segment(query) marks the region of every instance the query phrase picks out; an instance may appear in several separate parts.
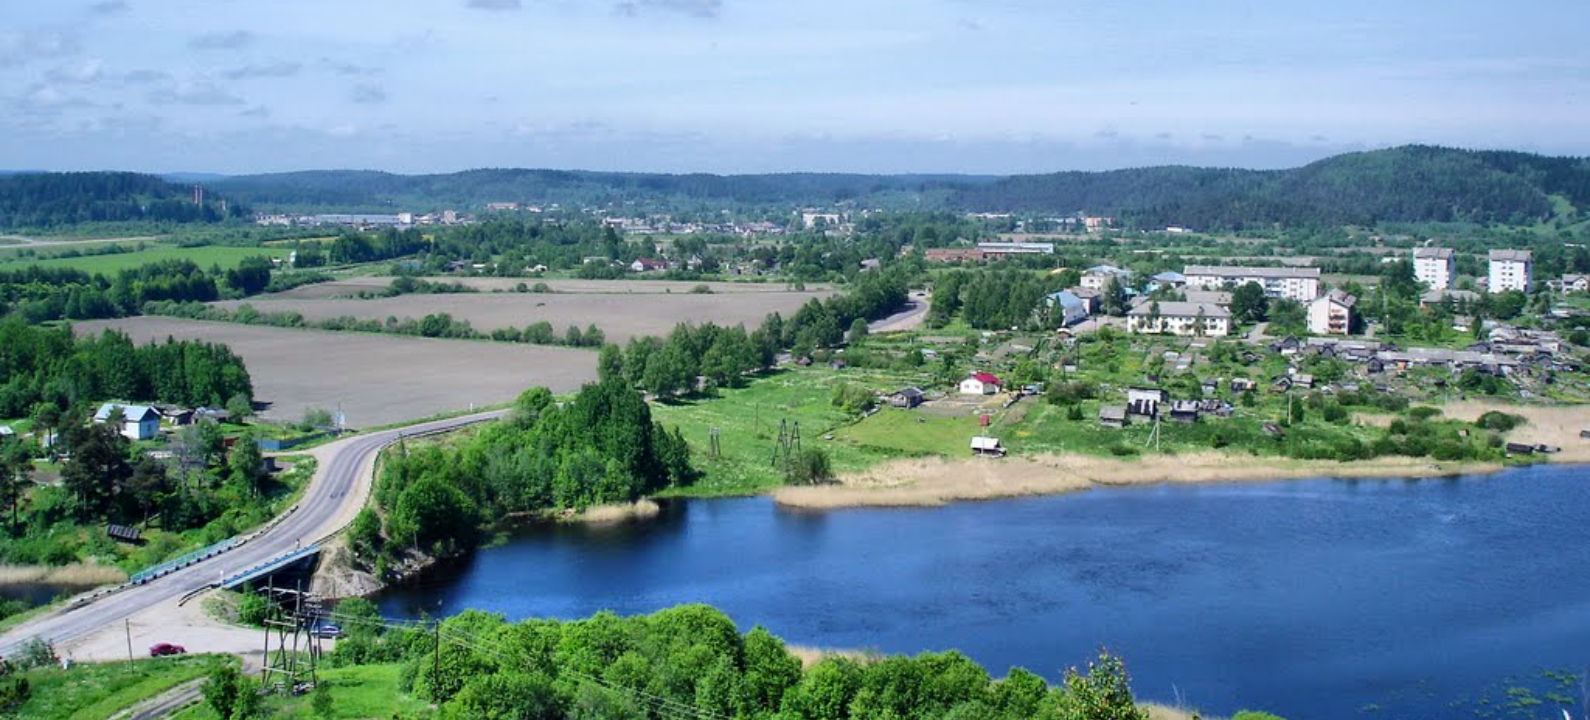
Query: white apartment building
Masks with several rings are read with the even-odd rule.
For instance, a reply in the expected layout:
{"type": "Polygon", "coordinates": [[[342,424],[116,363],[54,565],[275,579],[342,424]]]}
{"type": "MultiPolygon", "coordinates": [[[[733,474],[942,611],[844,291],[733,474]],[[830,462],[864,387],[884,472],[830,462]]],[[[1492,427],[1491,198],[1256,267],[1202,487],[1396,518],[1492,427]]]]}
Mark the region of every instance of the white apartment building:
{"type": "Polygon", "coordinates": [[[1527,250],[1491,250],[1489,254],[1488,291],[1494,293],[1515,290],[1527,293],[1531,290],[1532,252],[1527,250]]]}
{"type": "Polygon", "coordinates": [[[1189,336],[1224,337],[1230,333],[1231,323],[1231,314],[1226,308],[1213,304],[1176,301],[1157,301],[1136,304],[1127,314],[1127,329],[1129,333],[1167,334],[1189,336]]]}
{"type": "Polygon", "coordinates": [[[1308,329],[1311,334],[1320,335],[1345,335],[1350,332],[1356,300],[1354,296],[1336,288],[1308,303],[1308,329]]]}
{"type": "Polygon", "coordinates": [[[1413,250],[1414,273],[1417,280],[1433,290],[1445,290],[1450,288],[1455,274],[1455,253],[1451,248],[1431,247],[1418,247],[1413,250]]]}
{"type": "Polygon", "coordinates": [[[1231,290],[1251,282],[1261,285],[1268,297],[1279,297],[1307,303],[1320,295],[1320,269],[1312,267],[1245,267],[1223,266],[1188,266],[1184,272],[1189,290],[1231,290]]]}

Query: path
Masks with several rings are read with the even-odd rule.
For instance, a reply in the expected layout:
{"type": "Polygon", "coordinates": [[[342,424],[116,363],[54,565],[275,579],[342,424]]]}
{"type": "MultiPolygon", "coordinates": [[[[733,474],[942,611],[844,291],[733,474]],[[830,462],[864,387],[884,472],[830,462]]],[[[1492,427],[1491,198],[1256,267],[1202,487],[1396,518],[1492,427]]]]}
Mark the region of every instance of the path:
{"type": "Polygon", "coordinates": [[[913,295],[908,301],[907,307],[903,310],[885,318],[871,322],[868,328],[869,333],[876,333],[906,331],[913,330],[921,326],[931,307],[931,295],[913,295]]]}

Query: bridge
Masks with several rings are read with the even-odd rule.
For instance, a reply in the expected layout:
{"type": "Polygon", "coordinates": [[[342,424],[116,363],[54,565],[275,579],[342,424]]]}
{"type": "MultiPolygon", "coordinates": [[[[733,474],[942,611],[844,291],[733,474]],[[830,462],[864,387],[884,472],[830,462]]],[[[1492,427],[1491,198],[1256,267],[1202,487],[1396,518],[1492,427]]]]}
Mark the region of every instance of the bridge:
{"type": "Polygon", "coordinates": [[[317,543],[267,560],[240,572],[226,577],[214,586],[228,590],[235,589],[249,582],[274,574],[308,558],[316,557],[321,551],[321,546],[317,543]]]}

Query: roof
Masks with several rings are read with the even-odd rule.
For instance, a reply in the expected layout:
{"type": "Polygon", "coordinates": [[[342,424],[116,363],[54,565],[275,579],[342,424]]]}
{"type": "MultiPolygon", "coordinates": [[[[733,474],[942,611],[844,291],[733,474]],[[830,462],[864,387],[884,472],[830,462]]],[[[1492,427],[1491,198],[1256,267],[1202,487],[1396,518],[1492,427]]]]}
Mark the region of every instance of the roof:
{"type": "Polygon", "coordinates": [[[969,376],[971,379],[975,379],[984,384],[990,384],[1001,385],[1002,383],[998,377],[986,372],[976,372],[969,376]]]}
{"type": "Polygon", "coordinates": [[[1421,296],[1421,300],[1428,303],[1439,303],[1446,299],[1461,302],[1474,302],[1479,300],[1480,296],[1477,292],[1465,290],[1432,290],[1421,296]]]}
{"type": "Polygon", "coordinates": [[[992,450],[1000,448],[1000,442],[998,438],[986,436],[976,436],[971,438],[970,445],[971,449],[978,450],[992,450]]]}
{"type": "Polygon", "coordinates": [[[1103,264],[1088,268],[1085,272],[1087,274],[1124,275],[1131,275],[1132,271],[1108,264],[1103,264]]]}
{"type": "Polygon", "coordinates": [[[1230,312],[1225,308],[1215,304],[1178,301],[1160,301],[1140,304],[1134,307],[1128,312],[1128,316],[1139,316],[1146,317],[1153,314],[1153,309],[1157,303],[1159,315],[1163,317],[1195,317],[1201,314],[1206,318],[1223,319],[1230,317],[1230,312]]]}
{"type": "Polygon", "coordinates": [[[1356,305],[1357,297],[1338,289],[1332,289],[1312,302],[1327,301],[1346,306],[1350,308],[1356,305]]]}
{"type": "Polygon", "coordinates": [[[1429,259],[1448,260],[1454,257],[1454,250],[1450,248],[1440,247],[1418,247],[1414,249],[1413,257],[1416,259],[1429,259]]]}
{"type": "Polygon", "coordinates": [[[1218,305],[1230,305],[1232,301],[1232,293],[1224,291],[1196,290],[1189,290],[1182,293],[1185,301],[1195,303],[1204,303],[1218,305]]]}
{"type": "Polygon", "coordinates": [[[117,403],[104,403],[95,414],[94,419],[100,421],[107,420],[111,414],[116,408],[121,408],[125,421],[136,421],[140,422],[147,419],[151,416],[158,418],[159,414],[155,409],[144,405],[125,405],[117,403]]]}
{"type": "Polygon", "coordinates": [[[1532,259],[1532,252],[1528,250],[1501,249],[1489,251],[1489,260],[1494,262],[1498,261],[1525,262],[1530,262],[1532,259]]]}
{"type": "Polygon", "coordinates": [[[1227,266],[1187,266],[1184,274],[1188,276],[1199,275],[1210,275],[1227,277],[1296,278],[1319,278],[1321,273],[1320,269],[1316,267],[1297,268],[1287,267],[1249,267],[1227,266]]]}
{"type": "Polygon", "coordinates": [[[1053,303],[1057,303],[1066,308],[1078,307],[1084,305],[1085,301],[1075,293],[1068,290],[1064,290],[1050,294],[1047,296],[1053,303]]]}
{"type": "Polygon", "coordinates": [[[1184,274],[1172,271],[1165,271],[1152,276],[1152,279],[1161,282],[1183,282],[1187,279],[1184,274]]]}
{"type": "Polygon", "coordinates": [[[922,390],[914,386],[912,387],[907,387],[897,391],[895,394],[906,397],[915,397],[919,398],[925,396],[922,390]]]}
{"type": "Polygon", "coordinates": [[[1102,420],[1125,420],[1127,411],[1125,406],[1102,406],[1099,411],[1099,418],[1102,420]]]}

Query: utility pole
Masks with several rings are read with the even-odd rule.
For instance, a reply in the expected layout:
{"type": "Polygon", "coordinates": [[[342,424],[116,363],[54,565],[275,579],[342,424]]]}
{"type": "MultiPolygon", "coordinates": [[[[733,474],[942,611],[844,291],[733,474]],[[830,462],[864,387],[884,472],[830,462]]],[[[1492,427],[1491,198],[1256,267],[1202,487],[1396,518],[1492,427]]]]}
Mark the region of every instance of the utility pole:
{"type": "Polygon", "coordinates": [[[124,619],[124,629],[125,629],[128,654],[129,670],[134,662],[133,647],[130,632],[130,619],[124,619]]]}

